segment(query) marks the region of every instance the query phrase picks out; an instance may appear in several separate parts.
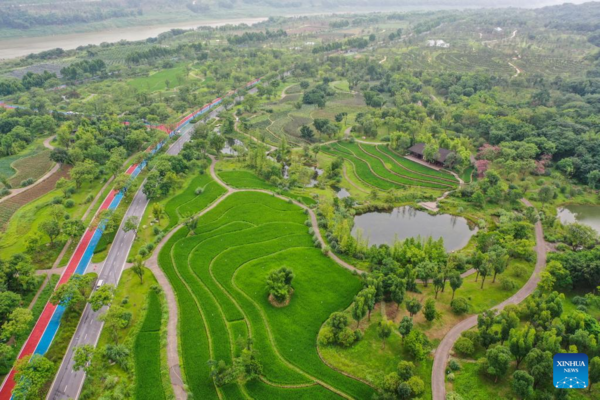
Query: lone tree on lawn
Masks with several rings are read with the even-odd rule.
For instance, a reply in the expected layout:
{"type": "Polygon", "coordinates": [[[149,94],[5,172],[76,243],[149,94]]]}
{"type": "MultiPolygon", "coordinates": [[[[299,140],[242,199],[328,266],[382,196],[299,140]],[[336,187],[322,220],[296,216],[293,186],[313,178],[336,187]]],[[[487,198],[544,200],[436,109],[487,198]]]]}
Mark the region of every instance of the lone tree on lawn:
{"type": "Polygon", "coordinates": [[[377,330],[379,338],[382,339],[382,348],[385,348],[385,342],[387,338],[389,338],[394,328],[394,325],[393,321],[389,321],[386,319],[383,320],[378,323],[378,328],[377,330]]]}
{"type": "Polygon", "coordinates": [[[452,295],[451,302],[454,298],[456,290],[460,288],[461,287],[463,283],[463,279],[458,271],[455,271],[450,274],[449,280],[450,286],[452,289],[452,295]]]}
{"type": "Polygon", "coordinates": [[[413,322],[411,318],[404,316],[399,325],[398,330],[402,337],[402,341],[404,342],[405,337],[409,335],[412,330],[413,326],[413,322]]]}
{"type": "Polygon", "coordinates": [[[143,284],[144,269],[144,265],[143,261],[142,256],[138,255],[135,258],[132,268],[133,272],[139,277],[141,284],[143,284]]]}
{"type": "Polygon", "coordinates": [[[289,298],[292,288],[291,284],[294,277],[293,270],[283,267],[278,270],[271,272],[267,278],[267,286],[270,295],[277,303],[281,304],[286,302],[289,298]]]}

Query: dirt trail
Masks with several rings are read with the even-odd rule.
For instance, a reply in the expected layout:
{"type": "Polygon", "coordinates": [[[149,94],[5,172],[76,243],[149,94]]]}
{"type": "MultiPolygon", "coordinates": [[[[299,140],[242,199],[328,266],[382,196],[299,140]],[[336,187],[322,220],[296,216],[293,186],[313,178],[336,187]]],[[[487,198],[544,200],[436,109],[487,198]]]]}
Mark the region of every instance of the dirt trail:
{"type": "MultiPolygon", "coordinates": [[[[477,323],[477,315],[473,315],[461,321],[450,330],[442,340],[436,350],[432,372],[432,388],[433,400],[446,400],[445,379],[445,372],[447,363],[454,344],[463,332],[474,327],[477,323]]],[[[538,221],[535,225],[535,231],[536,243],[535,250],[537,254],[537,260],[535,268],[531,276],[524,286],[515,294],[492,309],[499,310],[504,309],[507,305],[520,303],[535,291],[540,280],[540,274],[546,265],[546,256],[547,248],[541,223],[538,221]]],[[[531,203],[525,199],[521,200],[527,207],[532,207],[531,203]]]]}
{"type": "Polygon", "coordinates": [[[517,66],[510,62],[508,62],[509,65],[514,68],[516,72],[514,76],[513,74],[513,78],[516,77],[518,77],[522,72],[522,70],[517,67],[517,66]]]}

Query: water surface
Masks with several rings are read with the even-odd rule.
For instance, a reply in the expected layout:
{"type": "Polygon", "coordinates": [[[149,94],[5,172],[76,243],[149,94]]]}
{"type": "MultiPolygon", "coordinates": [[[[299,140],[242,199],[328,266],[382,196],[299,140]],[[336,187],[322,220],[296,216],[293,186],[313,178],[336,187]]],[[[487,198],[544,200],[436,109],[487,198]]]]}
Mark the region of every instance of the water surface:
{"type": "Polygon", "coordinates": [[[557,215],[562,223],[571,223],[578,222],[587,225],[591,227],[600,234],[600,206],[594,205],[569,205],[562,207],[557,208],[557,215]]]}
{"type": "Polygon", "coordinates": [[[476,228],[471,228],[466,219],[446,214],[434,215],[406,206],[393,209],[392,212],[371,212],[354,217],[354,227],[352,233],[355,237],[358,230],[362,229],[364,238],[369,238],[369,245],[393,244],[395,240],[403,240],[408,238],[420,236],[424,238],[431,237],[435,240],[443,237],[445,249],[451,251],[460,249],[467,245],[470,238],[477,232],[476,228]]]}

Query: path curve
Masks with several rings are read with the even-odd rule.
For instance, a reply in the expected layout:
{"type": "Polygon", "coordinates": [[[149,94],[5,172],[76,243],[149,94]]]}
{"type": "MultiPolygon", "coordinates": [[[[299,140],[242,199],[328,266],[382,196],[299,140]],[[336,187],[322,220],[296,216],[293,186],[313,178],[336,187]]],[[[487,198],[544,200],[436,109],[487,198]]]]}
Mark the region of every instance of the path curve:
{"type": "MultiPolygon", "coordinates": [[[[38,179],[32,184],[28,186],[21,188],[10,189],[10,194],[0,199],[0,203],[14,197],[19,194],[24,192],[34,187],[43,182],[59,170],[62,164],[55,163],[54,165],[48,172],[38,179]]],[[[56,137],[56,135],[48,137],[44,140],[43,144],[47,149],[52,150],[54,149],[54,146],[49,143],[56,137]]]]}
{"type": "MultiPolygon", "coordinates": [[[[454,344],[463,332],[477,325],[477,315],[473,315],[461,321],[450,330],[441,341],[435,352],[434,361],[432,371],[432,388],[433,400],[446,400],[445,379],[445,372],[447,363],[454,344]]],[[[535,232],[536,242],[535,249],[537,256],[536,266],[530,278],[520,290],[512,296],[493,308],[495,310],[503,310],[507,305],[520,303],[535,291],[540,280],[540,274],[546,265],[546,256],[547,248],[544,236],[542,224],[539,220],[535,225],[535,232]]],[[[532,207],[532,203],[525,199],[520,200],[528,207],[532,207]]]]}

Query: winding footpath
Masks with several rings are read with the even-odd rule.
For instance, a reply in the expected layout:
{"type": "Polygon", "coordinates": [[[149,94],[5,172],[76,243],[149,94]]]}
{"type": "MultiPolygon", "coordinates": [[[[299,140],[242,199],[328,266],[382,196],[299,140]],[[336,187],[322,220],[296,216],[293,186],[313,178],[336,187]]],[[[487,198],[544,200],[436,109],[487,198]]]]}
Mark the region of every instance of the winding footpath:
{"type": "MultiPolygon", "coordinates": [[[[11,189],[10,194],[0,199],[0,203],[10,199],[33,188],[39,184],[45,181],[59,170],[62,165],[56,162],[53,167],[45,174],[32,184],[28,186],[20,188],[11,189]]],[[[56,137],[56,134],[45,139],[43,143],[44,147],[50,150],[54,150],[54,146],[49,143],[56,137]]]]}
{"type": "MultiPolygon", "coordinates": [[[[435,356],[432,371],[432,388],[433,400],[446,400],[445,379],[445,374],[446,366],[450,356],[451,351],[456,341],[464,331],[468,330],[477,325],[477,315],[473,315],[461,321],[449,331],[440,343],[435,352],[435,356]]],[[[512,296],[492,309],[500,311],[508,305],[520,303],[535,291],[540,280],[540,274],[546,265],[547,249],[541,222],[539,220],[535,225],[535,230],[536,244],[535,249],[537,256],[536,266],[530,278],[522,288],[512,296]]],[[[527,207],[532,207],[531,203],[525,199],[521,200],[527,207]]]]}

